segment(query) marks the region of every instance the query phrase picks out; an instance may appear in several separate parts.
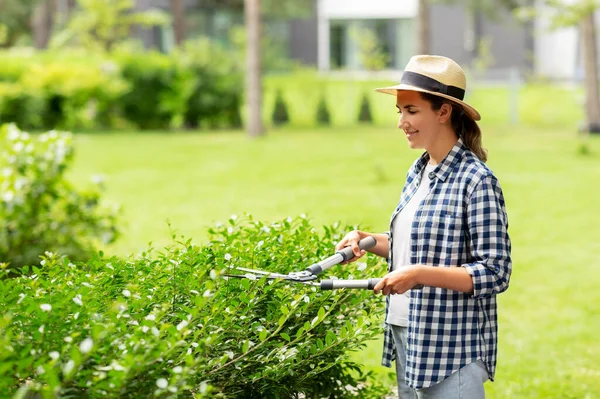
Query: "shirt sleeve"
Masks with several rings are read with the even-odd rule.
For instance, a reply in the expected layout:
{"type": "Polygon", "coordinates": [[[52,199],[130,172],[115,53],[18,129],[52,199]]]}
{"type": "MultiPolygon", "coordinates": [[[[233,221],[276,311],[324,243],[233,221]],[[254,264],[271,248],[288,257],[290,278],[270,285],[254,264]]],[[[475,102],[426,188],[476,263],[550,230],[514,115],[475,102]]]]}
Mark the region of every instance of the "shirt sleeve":
{"type": "Polygon", "coordinates": [[[508,235],[508,222],[503,195],[498,180],[492,175],[487,175],[477,184],[467,203],[466,215],[467,219],[467,242],[472,262],[462,265],[471,276],[473,281],[474,290],[472,294],[474,298],[485,298],[505,291],[508,287],[512,268],[510,239],[508,235]]]}

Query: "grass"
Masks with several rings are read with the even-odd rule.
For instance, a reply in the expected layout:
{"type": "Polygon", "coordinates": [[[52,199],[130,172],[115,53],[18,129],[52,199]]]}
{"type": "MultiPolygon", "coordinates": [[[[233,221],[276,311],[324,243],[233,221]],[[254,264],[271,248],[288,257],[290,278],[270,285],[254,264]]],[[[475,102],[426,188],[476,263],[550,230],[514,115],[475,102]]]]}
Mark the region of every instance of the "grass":
{"type": "MultiPolygon", "coordinates": [[[[158,246],[169,243],[168,219],[178,232],[200,243],[205,239],[207,227],[234,214],[252,213],[255,219],[269,221],[305,212],[318,226],[339,220],[360,225],[372,231],[386,231],[390,214],[398,200],[407,168],[420,153],[408,150],[404,138],[393,128],[340,128],[319,130],[292,129],[273,131],[265,138],[249,141],[242,132],[223,132],[206,134],[176,133],[89,134],[76,136],[76,159],[69,176],[80,186],[87,184],[91,175],[100,173],[106,177],[106,198],[123,206],[125,235],[106,251],[123,254],[139,251],[151,240],[158,246]]],[[[489,398],[591,398],[600,396],[600,344],[596,336],[600,328],[600,257],[600,190],[597,185],[600,174],[600,137],[592,137],[587,145],[590,154],[582,155],[574,132],[566,129],[539,129],[484,125],[485,145],[490,151],[489,164],[501,181],[506,198],[513,249],[514,270],[510,289],[499,297],[500,331],[499,358],[496,382],[485,384],[489,398]]],[[[394,382],[393,374],[379,365],[381,342],[375,341],[355,357],[385,381],[394,382]]],[[[383,270],[374,270],[373,275],[383,275],[383,270]]]]}

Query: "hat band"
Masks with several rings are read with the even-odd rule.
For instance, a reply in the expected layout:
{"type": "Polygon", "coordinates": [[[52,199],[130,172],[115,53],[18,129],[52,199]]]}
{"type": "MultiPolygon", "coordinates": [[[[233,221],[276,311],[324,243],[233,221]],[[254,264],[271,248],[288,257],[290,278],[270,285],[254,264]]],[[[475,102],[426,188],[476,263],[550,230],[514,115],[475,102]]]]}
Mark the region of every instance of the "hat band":
{"type": "Polygon", "coordinates": [[[405,71],[402,76],[400,83],[417,87],[426,90],[440,93],[448,95],[462,101],[465,95],[465,90],[455,86],[446,85],[432,78],[415,72],[405,71]]]}

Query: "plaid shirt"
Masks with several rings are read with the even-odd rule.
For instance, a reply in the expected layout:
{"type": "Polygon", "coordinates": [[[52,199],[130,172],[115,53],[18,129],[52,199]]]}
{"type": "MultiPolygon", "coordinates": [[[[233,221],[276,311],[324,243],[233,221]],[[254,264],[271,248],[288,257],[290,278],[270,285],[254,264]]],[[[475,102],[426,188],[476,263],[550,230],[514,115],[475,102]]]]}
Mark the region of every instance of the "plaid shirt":
{"type": "MultiPolygon", "coordinates": [[[[497,317],[496,294],[507,290],[512,267],[510,254],[511,246],[507,231],[508,223],[503,195],[499,183],[490,170],[459,139],[448,155],[424,181],[429,181],[430,192],[417,209],[412,226],[411,238],[411,264],[421,264],[436,267],[464,267],[473,279],[474,292],[470,294],[429,286],[412,290],[409,309],[408,344],[406,367],[406,383],[413,388],[425,388],[440,382],[464,366],[480,358],[485,363],[492,381],[494,377],[497,351],[497,317]]],[[[425,152],[411,167],[398,205],[392,215],[390,224],[415,193],[421,180],[421,174],[430,157],[425,152]]],[[[394,343],[390,327],[386,324],[382,365],[389,367],[395,358],[394,343]]],[[[393,238],[390,227],[388,268],[392,266],[392,248],[393,238]]]]}

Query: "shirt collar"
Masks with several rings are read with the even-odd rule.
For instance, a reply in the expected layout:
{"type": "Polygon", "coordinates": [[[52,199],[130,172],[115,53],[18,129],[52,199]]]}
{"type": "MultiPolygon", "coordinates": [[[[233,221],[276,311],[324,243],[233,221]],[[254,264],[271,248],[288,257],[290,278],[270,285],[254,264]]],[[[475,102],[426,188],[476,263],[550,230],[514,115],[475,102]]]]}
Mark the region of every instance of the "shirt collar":
{"type": "MultiPolygon", "coordinates": [[[[458,139],[453,147],[440,164],[436,166],[432,173],[441,181],[445,181],[448,176],[452,171],[455,165],[462,157],[467,149],[463,143],[462,139],[458,139]]],[[[429,161],[430,157],[429,153],[425,151],[416,163],[414,169],[415,174],[420,174],[429,161]]]]}

